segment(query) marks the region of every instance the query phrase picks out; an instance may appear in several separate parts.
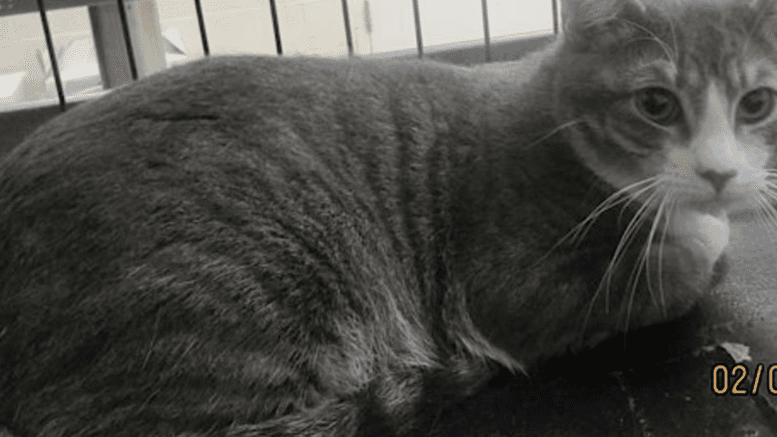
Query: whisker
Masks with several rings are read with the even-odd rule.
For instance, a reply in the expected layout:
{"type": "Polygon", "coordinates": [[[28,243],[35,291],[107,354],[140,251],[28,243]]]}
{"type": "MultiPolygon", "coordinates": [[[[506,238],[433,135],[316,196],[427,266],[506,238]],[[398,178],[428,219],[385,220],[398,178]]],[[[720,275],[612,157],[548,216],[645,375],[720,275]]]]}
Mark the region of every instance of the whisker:
{"type": "Polygon", "coordinates": [[[663,285],[663,256],[665,240],[668,233],[668,229],[671,219],[671,215],[675,210],[678,200],[676,199],[671,199],[664,222],[664,227],[662,231],[662,236],[659,244],[658,261],[659,299],[663,314],[666,316],[666,303],[663,285]]]}
{"type": "Polygon", "coordinates": [[[757,199],[758,204],[762,206],[764,210],[769,211],[773,211],[775,206],[773,202],[777,202],[777,193],[766,191],[762,191],[759,195],[757,199]],[[771,203],[769,199],[773,200],[771,203]]]}
{"type": "MultiPolygon", "coordinates": [[[[626,287],[630,289],[628,296],[628,300],[626,310],[624,325],[624,332],[628,331],[628,327],[635,297],[639,283],[640,274],[644,271],[649,279],[648,261],[649,263],[649,252],[652,241],[660,214],[657,212],[650,229],[647,239],[631,273],[626,287]]],[[[637,228],[648,219],[648,214],[642,214],[639,218],[634,228],[637,228]]],[[[650,203],[660,194],[656,191],[650,198],[650,203]]],[[[665,199],[665,196],[659,204],[659,210],[661,209],[665,199]]],[[[635,223],[633,219],[631,223],[635,223]]]]}
{"type": "Polygon", "coordinates": [[[764,169],[760,171],[754,176],[758,176],[762,178],[766,183],[771,185],[774,186],[774,184],[773,180],[777,178],[777,170],[773,169],[764,169]]]}
{"type": "MultiPolygon", "coordinates": [[[[543,255],[532,265],[532,269],[543,263],[553,252],[566,242],[575,243],[579,243],[586,235],[600,215],[609,209],[629,200],[630,196],[629,190],[652,181],[650,179],[646,179],[627,186],[615,192],[597,206],[590,214],[571,229],[562,237],[543,255]]],[[[637,191],[638,196],[643,190],[637,191]]]]}
{"type": "MultiPolygon", "coordinates": [[[[644,261],[645,273],[647,289],[653,304],[661,309],[663,315],[666,316],[666,304],[663,283],[663,255],[664,247],[670,221],[670,216],[677,203],[677,199],[673,198],[671,191],[666,191],[660,202],[645,245],[645,249],[640,258],[640,262],[644,261]],[[650,251],[657,232],[659,224],[663,219],[663,227],[658,249],[657,270],[659,297],[657,302],[653,288],[650,267],[650,251]]],[[[627,309],[625,328],[627,331],[633,306],[633,301],[636,295],[636,284],[633,285],[627,309]]]]}
{"type": "Polygon", "coordinates": [[[777,211],[762,194],[755,198],[759,205],[756,211],[759,216],[765,223],[766,230],[770,235],[773,241],[777,241],[777,217],[777,211]]]}
{"type": "Polygon", "coordinates": [[[777,200],[777,193],[767,192],[769,191],[765,191],[757,194],[755,198],[756,202],[759,207],[758,211],[763,213],[767,210],[774,209],[768,199],[777,200]]]}
{"type": "Polygon", "coordinates": [[[567,122],[560,125],[555,128],[548,133],[544,135],[527,146],[528,149],[530,149],[541,143],[549,138],[550,138],[559,132],[565,129],[580,123],[583,121],[581,120],[573,120],[568,122],[567,122]]]}
{"type": "Polygon", "coordinates": [[[768,179],[768,175],[763,181],[764,183],[762,187],[759,187],[759,193],[763,194],[772,195],[772,196],[777,195],[777,175],[774,175],[775,181],[768,179]]]}
{"type": "Polygon", "coordinates": [[[576,233],[572,237],[572,241],[580,241],[588,232],[596,219],[607,210],[621,203],[626,202],[621,208],[621,212],[619,215],[619,221],[622,217],[623,213],[631,202],[635,201],[638,197],[658,184],[657,177],[652,177],[629,185],[620,190],[609,197],[604,201],[585,219],[573,229],[576,233]],[[648,185],[633,192],[630,191],[644,184],[648,185]],[[616,200],[618,197],[623,197],[622,199],[616,200]]]}
{"type": "Polygon", "coordinates": [[[655,176],[645,180],[650,180],[653,182],[648,186],[635,193],[629,200],[622,208],[619,214],[618,219],[618,223],[623,222],[623,215],[632,201],[636,201],[638,197],[650,189],[655,187],[661,184],[662,180],[659,176],[655,176]]]}
{"type": "MultiPolygon", "coordinates": [[[[647,200],[643,203],[629,223],[626,229],[622,234],[615,251],[601,280],[592,298],[585,315],[581,332],[584,332],[588,321],[593,311],[594,305],[600,294],[605,290],[605,312],[609,312],[609,290],[611,283],[612,275],[623,254],[622,253],[625,247],[630,241],[634,233],[644,221],[647,216],[645,212],[649,207],[653,199],[658,194],[655,192],[649,195],[647,200]]],[[[646,188],[640,190],[640,193],[648,189],[655,187],[658,183],[657,178],[651,178],[650,183],[646,188]]]]}
{"type": "Polygon", "coordinates": [[[579,243],[590,230],[596,220],[602,214],[606,211],[624,202],[628,205],[632,196],[638,196],[651,187],[656,177],[643,180],[629,185],[615,192],[602,202],[585,218],[563,236],[542,256],[531,266],[535,268],[545,261],[554,251],[567,242],[572,244],[579,243]],[[648,186],[637,191],[633,194],[629,191],[647,183],[648,186]]]}
{"type": "Polygon", "coordinates": [[[755,208],[756,218],[759,224],[763,223],[762,227],[766,227],[766,232],[773,236],[773,233],[777,228],[775,228],[775,221],[774,212],[770,211],[771,207],[767,199],[761,194],[756,197],[757,208],[755,208]]]}
{"type": "Polygon", "coordinates": [[[645,220],[644,213],[649,208],[649,204],[657,194],[653,192],[644,204],[641,205],[625,229],[620,239],[606,271],[602,282],[607,290],[605,294],[605,304],[608,305],[609,301],[609,291],[613,274],[616,266],[622,256],[633,235],[645,220]]]}
{"type": "MultiPolygon", "coordinates": [[[[771,181],[767,179],[764,179],[764,186],[761,191],[763,193],[769,195],[773,197],[773,196],[777,195],[777,183],[771,181]]],[[[777,174],[773,176],[777,179],[777,174]]]]}
{"type": "Polygon", "coordinates": [[[619,20],[628,24],[647,33],[650,37],[649,39],[657,42],[667,56],[669,60],[676,64],[677,60],[676,52],[672,49],[652,31],[642,25],[635,22],[627,19],[619,18],[619,20]]]}
{"type": "Polygon", "coordinates": [[[631,311],[632,313],[634,299],[639,282],[638,280],[643,271],[646,264],[646,250],[643,250],[634,267],[627,283],[627,288],[629,289],[624,322],[624,332],[628,332],[628,326],[630,319],[631,311]]]}
{"type": "MultiPolygon", "coordinates": [[[[650,259],[649,255],[658,227],[660,221],[663,216],[666,206],[669,201],[669,193],[666,192],[659,203],[649,234],[646,244],[645,253],[645,260],[646,282],[648,291],[654,304],[658,305],[653,292],[652,279],[652,275],[650,275],[650,259]]],[[[663,232],[661,242],[659,245],[659,261],[667,226],[666,221],[664,224],[664,234],[663,232]]],[[[659,273],[661,268],[660,263],[659,262],[659,273]]]]}

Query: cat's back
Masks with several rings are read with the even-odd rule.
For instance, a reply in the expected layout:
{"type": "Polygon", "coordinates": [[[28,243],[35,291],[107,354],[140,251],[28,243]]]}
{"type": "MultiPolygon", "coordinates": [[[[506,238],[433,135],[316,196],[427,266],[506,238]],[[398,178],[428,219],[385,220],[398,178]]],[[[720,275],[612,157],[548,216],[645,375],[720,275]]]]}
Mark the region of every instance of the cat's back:
{"type": "Polygon", "coordinates": [[[439,248],[439,213],[447,207],[452,149],[464,154],[485,135],[484,110],[501,95],[479,85],[474,70],[423,62],[381,62],[235,57],[202,61],[157,75],[75,108],[42,127],[0,163],[0,413],[0,422],[32,434],[51,427],[67,435],[90,425],[109,433],[125,427],[180,423],[193,430],[218,424],[250,423],[318,404],[336,392],[339,398],[363,389],[384,366],[433,366],[435,351],[419,290],[434,282],[433,251],[439,248]]]}
{"type": "Polygon", "coordinates": [[[77,106],[40,128],[0,163],[0,176],[7,182],[14,178],[27,179],[37,172],[54,171],[86,160],[91,165],[144,160],[196,150],[206,153],[225,152],[225,156],[239,151],[262,154],[263,158],[290,159],[292,154],[303,155],[315,149],[323,155],[347,146],[351,152],[376,153],[406,139],[421,142],[440,132],[458,134],[455,130],[478,125],[487,115],[487,109],[508,98],[498,90],[516,77],[514,65],[503,71],[513,70],[511,78],[501,77],[500,70],[484,71],[426,61],[366,60],[345,60],[318,58],[280,58],[236,56],[209,58],[174,68],[113,92],[98,100],[77,106]]]}
{"type": "MultiPolygon", "coordinates": [[[[314,113],[321,117],[338,112],[347,112],[355,106],[367,105],[371,99],[375,103],[384,103],[389,93],[394,93],[402,83],[411,88],[425,77],[427,81],[447,76],[449,80],[465,70],[429,62],[378,62],[316,58],[278,58],[246,56],[208,58],[173,68],[117,90],[95,101],[80,105],[51,121],[15,150],[15,155],[30,153],[29,149],[56,148],[72,153],[75,149],[89,149],[92,154],[100,144],[105,144],[104,137],[122,129],[131,129],[133,124],[140,122],[180,122],[206,120],[232,121],[234,126],[271,124],[270,116],[277,120],[292,115],[308,114],[305,121],[314,113]],[[351,100],[351,107],[333,106],[347,98],[351,100]],[[76,134],[78,141],[72,141],[76,134]]],[[[122,143],[110,145],[115,151],[122,143]]]]}

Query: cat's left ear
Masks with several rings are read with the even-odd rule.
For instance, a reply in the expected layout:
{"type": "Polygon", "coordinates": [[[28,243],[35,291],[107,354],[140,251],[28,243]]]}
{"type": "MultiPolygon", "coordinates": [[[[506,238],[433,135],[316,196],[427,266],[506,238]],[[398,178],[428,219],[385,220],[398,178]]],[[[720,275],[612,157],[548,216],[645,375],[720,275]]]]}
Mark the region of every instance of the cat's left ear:
{"type": "Polygon", "coordinates": [[[638,31],[633,24],[643,22],[647,8],[643,0],[566,0],[563,5],[562,16],[564,24],[564,37],[566,42],[572,45],[575,51],[585,51],[598,49],[615,44],[619,44],[633,36],[638,31]]]}

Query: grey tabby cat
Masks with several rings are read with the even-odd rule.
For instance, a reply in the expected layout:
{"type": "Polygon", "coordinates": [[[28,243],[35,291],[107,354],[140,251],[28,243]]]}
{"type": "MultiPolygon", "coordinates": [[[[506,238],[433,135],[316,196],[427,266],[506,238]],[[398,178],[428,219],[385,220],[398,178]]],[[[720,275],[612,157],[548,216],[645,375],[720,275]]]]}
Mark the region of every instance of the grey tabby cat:
{"type": "Polygon", "coordinates": [[[435,409],[472,394],[498,368],[530,372],[546,358],[594,344],[617,333],[675,318],[687,312],[722,277],[730,211],[751,209],[773,222],[777,72],[777,6],[773,0],[582,0],[569,6],[571,17],[563,36],[548,48],[517,63],[467,68],[424,62],[231,57],[204,60],[145,79],[64,114],[37,131],[0,163],[0,423],[17,436],[400,436],[428,434],[435,409]]]}

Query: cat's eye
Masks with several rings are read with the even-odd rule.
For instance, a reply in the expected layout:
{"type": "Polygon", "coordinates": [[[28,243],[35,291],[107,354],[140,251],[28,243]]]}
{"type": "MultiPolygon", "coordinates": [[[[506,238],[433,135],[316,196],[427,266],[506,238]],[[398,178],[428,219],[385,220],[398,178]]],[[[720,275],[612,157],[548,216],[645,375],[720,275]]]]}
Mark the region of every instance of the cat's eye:
{"type": "Polygon", "coordinates": [[[655,123],[666,126],[673,124],[678,120],[681,114],[681,106],[676,96],[670,91],[666,89],[657,87],[651,87],[638,90],[633,97],[634,105],[642,116],[655,123]]]}
{"type": "Polygon", "coordinates": [[[756,123],[764,119],[770,115],[774,108],[774,92],[769,88],[763,87],[752,91],[747,94],[740,100],[737,111],[737,118],[741,121],[748,124],[756,123]]]}

